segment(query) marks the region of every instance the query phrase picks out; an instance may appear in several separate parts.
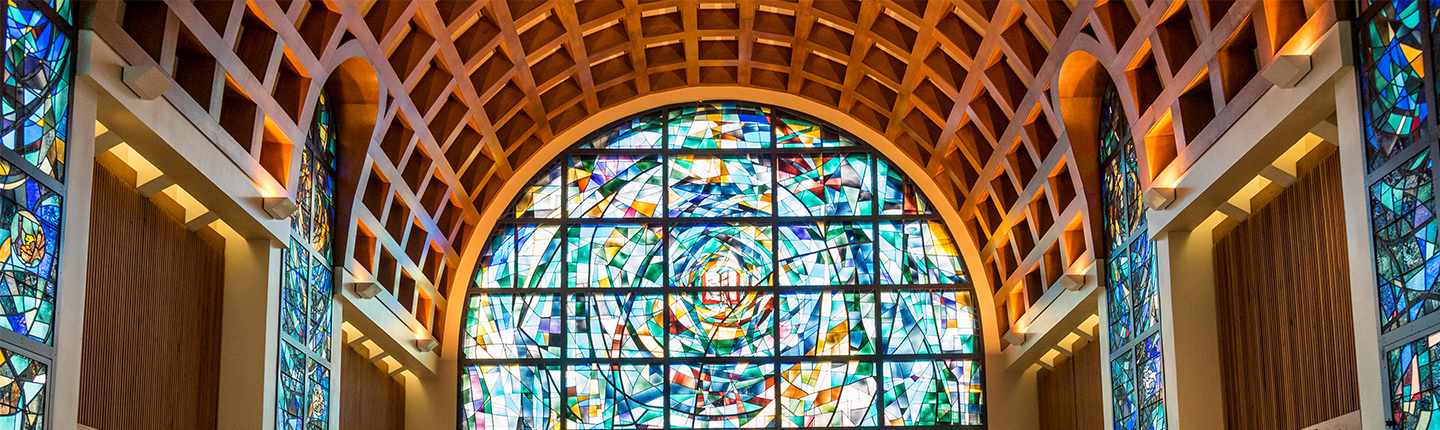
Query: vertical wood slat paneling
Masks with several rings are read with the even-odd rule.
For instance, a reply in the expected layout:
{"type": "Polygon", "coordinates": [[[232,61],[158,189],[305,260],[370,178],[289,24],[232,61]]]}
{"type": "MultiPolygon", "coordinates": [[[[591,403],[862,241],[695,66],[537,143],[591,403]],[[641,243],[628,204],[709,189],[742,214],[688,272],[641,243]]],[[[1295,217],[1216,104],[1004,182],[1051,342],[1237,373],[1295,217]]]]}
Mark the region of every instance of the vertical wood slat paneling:
{"type": "Polygon", "coordinates": [[[395,380],[353,349],[347,347],[342,349],[340,404],[339,409],[339,428],[346,430],[388,430],[404,428],[404,413],[405,391],[403,384],[395,380]]]}
{"type": "Polygon", "coordinates": [[[1348,280],[1349,279],[1338,153],[1334,152],[1216,243],[1215,250],[1219,336],[1227,427],[1233,429],[1297,430],[1353,411],[1359,408],[1354,356],[1355,352],[1348,280]]]}
{"type": "Polygon", "coordinates": [[[79,423],[103,430],[194,429],[215,428],[217,419],[220,318],[224,269],[223,251],[173,219],[123,181],[104,169],[96,169],[93,190],[84,322],[79,423]]]}
{"type": "Polygon", "coordinates": [[[1074,355],[1055,364],[1053,370],[1040,370],[1037,380],[1039,401],[1040,430],[1100,430],[1104,428],[1103,407],[1102,367],[1099,342],[1090,342],[1076,350],[1074,355]]]}

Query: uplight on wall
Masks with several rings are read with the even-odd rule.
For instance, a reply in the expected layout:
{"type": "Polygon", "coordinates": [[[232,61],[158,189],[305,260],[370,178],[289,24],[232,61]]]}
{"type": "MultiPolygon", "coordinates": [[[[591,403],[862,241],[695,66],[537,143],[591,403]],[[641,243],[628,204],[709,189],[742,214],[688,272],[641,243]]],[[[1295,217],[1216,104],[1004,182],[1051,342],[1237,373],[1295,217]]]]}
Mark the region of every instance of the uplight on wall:
{"type": "Polygon", "coordinates": [[[287,196],[280,196],[276,197],[263,197],[263,204],[265,211],[273,218],[277,220],[283,220],[289,218],[298,212],[299,208],[295,201],[287,196]]]}
{"type": "Polygon", "coordinates": [[[1277,55],[1270,64],[1260,74],[1280,88],[1292,88],[1309,73],[1312,67],[1309,55],[1294,54],[1290,55],[1277,55]]]}
{"type": "Polygon", "coordinates": [[[367,281],[365,282],[354,282],[350,283],[352,289],[356,295],[363,299],[371,299],[378,295],[383,289],[379,283],[371,281],[367,281]]]}
{"type": "Polygon", "coordinates": [[[1161,187],[1155,186],[1147,190],[1143,193],[1142,198],[1147,207],[1153,210],[1164,210],[1175,201],[1175,188],[1171,187],[1161,187]]]}
{"type": "Polygon", "coordinates": [[[416,338],[416,346],[419,351],[423,353],[429,352],[435,349],[440,344],[434,338],[427,335],[423,335],[416,338]]]}

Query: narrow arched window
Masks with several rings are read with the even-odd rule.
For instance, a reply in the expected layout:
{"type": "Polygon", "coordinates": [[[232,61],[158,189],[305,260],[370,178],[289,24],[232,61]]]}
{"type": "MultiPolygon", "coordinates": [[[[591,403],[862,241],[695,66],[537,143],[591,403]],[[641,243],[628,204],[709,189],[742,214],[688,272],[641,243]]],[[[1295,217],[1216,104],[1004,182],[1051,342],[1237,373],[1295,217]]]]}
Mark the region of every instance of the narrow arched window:
{"type": "Polygon", "coordinates": [[[1102,209],[1104,237],[1107,260],[1105,264],[1114,426],[1115,430],[1166,429],[1162,348],[1164,344],[1160,331],[1160,304],[1154,263],[1153,242],[1149,239],[1145,222],[1145,208],[1140,199],[1139,168],[1131,130],[1115,85],[1109,84],[1100,106],[1100,148],[1102,175],[1102,209]]]}
{"type": "Polygon", "coordinates": [[[974,297],[950,234],[912,181],[867,145],[817,121],[776,108],[734,103],[707,103],[675,106],[642,114],[604,129],[561,154],[527,186],[489,238],[466,306],[461,345],[461,427],[467,429],[512,428],[608,429],[612,428],[877,427],[980,425],[984,423],[982,352],[974,297]]]}
{"type": "Polygon", "coordinates": [[[328,429],[330,397],[331,345],[333,310],[333,293],[331,285],[332,236],[334,229],[334,205],[336,161],[336,135],[326,93],[320,92],[311,128],[300,154],[299,178],[296,190],[296,200],[300,210],[292,218],[292,235],[290,247],[284,252],[281,292],[281,333],[279,346],[277,411],[278,429],[328,429]]]}

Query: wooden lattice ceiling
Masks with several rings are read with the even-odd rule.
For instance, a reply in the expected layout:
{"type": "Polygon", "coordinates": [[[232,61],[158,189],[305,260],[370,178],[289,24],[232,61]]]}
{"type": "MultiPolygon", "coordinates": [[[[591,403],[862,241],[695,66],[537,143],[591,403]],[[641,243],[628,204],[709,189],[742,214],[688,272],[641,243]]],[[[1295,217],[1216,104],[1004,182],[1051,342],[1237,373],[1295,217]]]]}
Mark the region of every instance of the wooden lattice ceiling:
{"type": "Polygon", "coordinates": [[[484,204],[507,199],[498,192],[520,166],[557,135],[604,110],[637,97],[694,86],[744,86],[795,94],[838,110],[886,137],[937,180],[959,212],[985,267],[970,267],[991,279],[1004,324],[1016,319],[1071,267],[1092,257],[1095,166],[1071,142],[1054,102],[1085,88],[1054,88],[1069,78],[1059,75],[1072,52],[1083,51],[1121,87],[1149,179],[1185,168],[1270,85],[1256,74],[1297,35],[1312,37],[1335,22],[1335,7],[1330,1],[1189,0],[1138,2],[1073,0],[975,1],[734,0],[730,1],[303,1],[195,2],[172,0],[162,3],[97,4],[95,30],[133,63],[160,65],[195,101],[171,101],[199,121],[214,120],[282,184],[290,169],[276,153],[301,140],[314,96],[306,91],[321,83],[344,99],[348,86],[326,81],[340,55],[360,50],[373,66],[384,100],[357,93],[381,109],[354,191],[353,224],[342,244],[358,266],[399,287],[402,305],[428,327],[445,294],[434,285],[465,287],[465,279],[447,283],[484,204]]]}

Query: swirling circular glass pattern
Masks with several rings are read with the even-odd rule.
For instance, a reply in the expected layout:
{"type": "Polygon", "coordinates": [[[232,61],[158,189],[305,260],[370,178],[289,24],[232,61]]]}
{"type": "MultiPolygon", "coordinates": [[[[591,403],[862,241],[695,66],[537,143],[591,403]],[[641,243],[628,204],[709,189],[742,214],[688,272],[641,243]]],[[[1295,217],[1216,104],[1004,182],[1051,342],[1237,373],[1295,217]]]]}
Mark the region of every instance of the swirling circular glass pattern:
{"type": "Polygon", "coordinates": [[[934,426],[983,427],[984,411],[978,323],[971,290],[951,236],[912,181],[867,145],[813,119],[779,109],[739,103],[700,103],[663,108],[611,125],[564,152],[525,188],[487,240],[467,302],[461,339],[461,428],[608,429],[695,428],[889,427],[934,426]]]}

